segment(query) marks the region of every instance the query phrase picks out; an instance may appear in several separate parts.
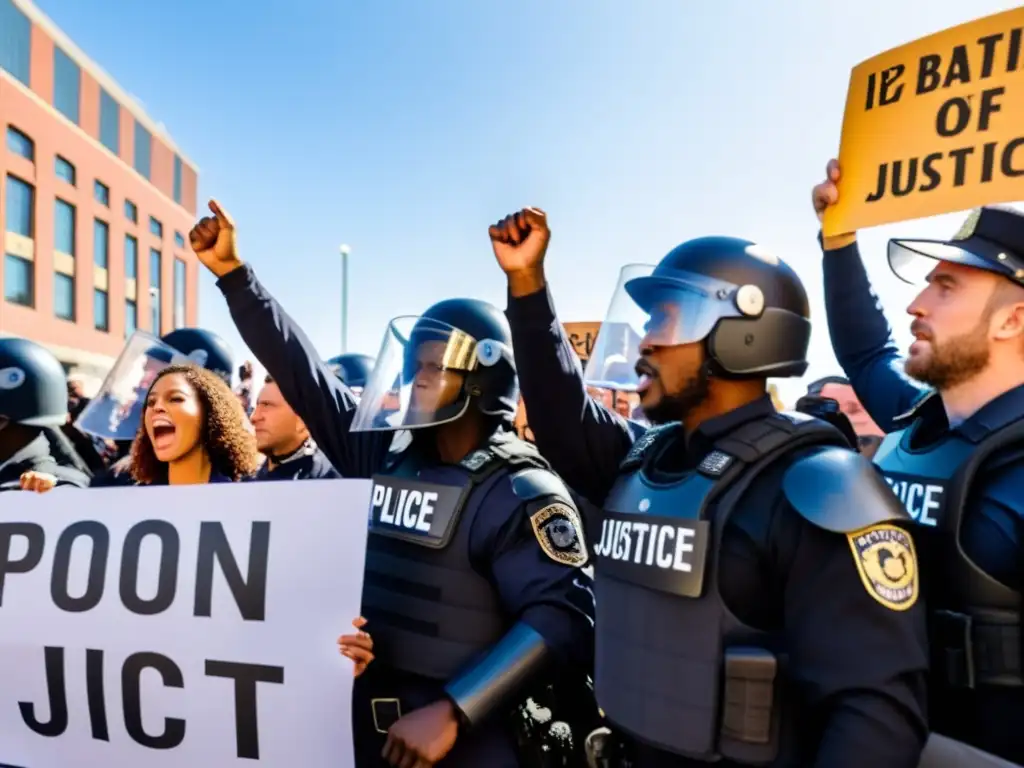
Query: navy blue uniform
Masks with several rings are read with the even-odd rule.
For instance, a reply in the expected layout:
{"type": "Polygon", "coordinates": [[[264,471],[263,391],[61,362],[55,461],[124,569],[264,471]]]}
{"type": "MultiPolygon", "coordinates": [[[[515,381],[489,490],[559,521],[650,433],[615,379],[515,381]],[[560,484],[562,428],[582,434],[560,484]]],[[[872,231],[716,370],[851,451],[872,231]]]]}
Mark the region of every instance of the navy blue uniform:
{"type": "MultiPolygon", "coordinates": [[[[357,404],[351,392],[321,360],[311,342],[258,281],[249,266],[241,267],[218,280],[240,335],[278,385],[284,397],[307,426],[313,439],[343,477],[368,479],[386,467],[393,441],[401,438],[390,432],[349,432],[357,404]]],[[[468,556],[478,574],[492,583],[504,613],[534,628],[561,664],[589,669],[592,662],[593,601],[587,577],[581,570],[557,563],[543,552],[529,526],[527,505],[516,496],[510,482],[489,487],[485,514],[476,515],[467,537],[468,556]]],[[[440,684],[392,669],[379,657],[357,681],[354,708],[357,748],[368,730],[372,737],[359,764],[367,766],[384,743],[373,728],[368,698],[401,698],[403,713],[443,697],[440,684]]],[[[487,765],[496,768],[516,764],[504,740],[486,727],[463,734],[442,765],[487,765]]],[[[374,633],[372,616],[366,630],[374,633]]]]}
{"type": "MultiPolygon", "coordinates": [[[[803,765],[836,768],[870,765],[915,767],[927,733],[924,702],[927,664],[923,613],[919,604],[903,611],[888,610],[869,598],[850,553],[847,537],[823,531],[807,522],[779,490],[784,466],[771,468],[757,477],[725,525],[717,574],[720,597],[744,624],[783,632],[789,653],[786,671],[800,695],[803,765]]],[[[538,446],[568,484],[601,507],[620,474],[620,465],[637,441],[637,428],[587,396],[578,359],[556,316],[548,291],[509,300],[508,312],[523,396],[538,446]]],[[[719,437],[774,411],[768,397],[703,423],[694,433],[670,446],[665,455],[676,475],[701,463],[719,437]]],[[[706,764],[638,745],[634,766],[694,766],[706,764]]],[[[598,532],[591,530],[590,540],[602,541],[598,532]]]]}
{"type": "MultiPolygon", "coordinates": [[[[881,428],[891,433],[915,424],[915,446],[920,452],[945,440],[961,438],[967,446],[981,444],[987,437],[1021,419],[1024,409],[1024,386],[1017,387],[996,398],[951,430],[939,397],[903,374],[903,362],[855,244],[824,254],[824,287],[830,334],[835,354],[866,410],[881,428]]],[[[959,543],[966,558],[999,583],[1019,594],[1022,589],[1024,518],[1024,444],[1018,443],[982,464],[971,482],[959,523],[959,543]]],[[[1024,740],[1019,727],[1020,714],[1024,708],[1024,686],[984,687],[950,705],[940,699],[933,704],[932,727],[1012,760],[1024,763],[1024,740]]],[[[925,529],[941,524],[940,516],[921,503],[921,496],[902,494],[909,511],[925,529]]],[[[936,569],[929,578],[937,579],[949,570],[950,560],[937,553],[936,569]]],[[[885,445],[875,458],[885,470],[885,445]]],[[[932,586],[939,601],[945,585],[932,586]]],[[[1020,678],[1020,656],[1013,663],[1020,678]]],[[[941,641],[935,635],[933,646],[941,641]]]]}
{"type": "Polygon", "coordinates": [[[257,472],[255,479],[260,481],[271,480],[334,479],[342,477],[312,441],[308,441],[298,449],[288,456],[273,460],[268,458],[257,472]]]}
{"type": "Polygon", "coordinates": [[[58,464],[51,454],[50,444],[45,434],[41,434],[0,464],[0,491],[20,490],[20,478],[23,473],[32,471],[50,474],[57,478],[57,487],[71,487],[84,488],[89,486],[89,477],[77,469],[58,464]]]}

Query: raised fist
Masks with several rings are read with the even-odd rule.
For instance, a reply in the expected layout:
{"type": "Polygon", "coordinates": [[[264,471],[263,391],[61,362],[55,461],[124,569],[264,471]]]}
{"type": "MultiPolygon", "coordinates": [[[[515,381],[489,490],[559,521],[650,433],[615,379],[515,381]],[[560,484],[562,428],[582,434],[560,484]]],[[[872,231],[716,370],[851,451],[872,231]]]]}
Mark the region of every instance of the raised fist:
{"type": "Polygon", "coordinates": [[[826,208],[838,202],[839,196],[837,184],[840,178],[840,168],[837,160],[833,159],[828,162],[826,170],[826,179],[814,187],[812,191],[812,202],[818,220],[822,221],[826,208]]]}
{"type": "Polygon", "coordinates": [[[508,216],[489,228],[488,232],[498,264],[506,274],[532,271],[541,269],[551,235],[545,212],[536,208],[527,208],[508,216]]]}
{"type": "Polygon", "coordinates": [[[240,266],[242,262],[238,257],[234,222],[215,200],[209,200],[209,210],[215,215],[202,218],[189,233],[190,245],[200,261],[219,278],[240,266]]]}

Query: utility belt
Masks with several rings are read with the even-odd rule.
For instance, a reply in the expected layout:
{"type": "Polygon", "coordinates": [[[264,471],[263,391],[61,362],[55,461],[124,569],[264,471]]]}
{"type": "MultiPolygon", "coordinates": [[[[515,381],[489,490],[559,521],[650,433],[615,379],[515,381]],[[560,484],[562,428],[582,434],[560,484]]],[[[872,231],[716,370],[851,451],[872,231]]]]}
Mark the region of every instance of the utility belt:
{"type": "MultiPolygon", "coordinates": [[[[770,766],[779,758],[781,748],[785,657],[762,648],[739,646],[725,649],[724,655],[718,752],[721,758],[753,766],[770,766]]],[[[632,739],[603,726],[590,733],[585,746],[589,768],[629,768],[634,762],[632,739]]]]}
{"type": "Polygon", "coordinates": [[[953,611],[937,610],[932,613],[931,641],[933,661],[932,666],[934,679],[948,690],[959,691],[972,690],[979,686],[1008,687],[1024,687],[1022,675],[1022,655],[1020,631],[1020,615],[1012,612],[991,613],[987,616],[970,615],[953,611]]]}

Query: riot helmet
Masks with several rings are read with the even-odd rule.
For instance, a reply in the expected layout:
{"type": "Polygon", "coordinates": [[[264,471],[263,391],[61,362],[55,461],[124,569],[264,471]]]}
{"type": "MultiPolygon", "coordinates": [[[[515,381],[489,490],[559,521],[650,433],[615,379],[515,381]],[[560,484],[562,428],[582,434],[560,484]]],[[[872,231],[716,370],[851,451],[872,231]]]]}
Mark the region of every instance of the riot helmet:
{"type": "Polygon", "coordinates": [[[368,355],[352,353],[336,356],[326,361],[327,365],[344,384],[358,396],[365,388],[372,372],[375,363],[374,358],[368,355]]]}
{"type": "Polygon", "coordinates": [[[636,264],[624,266],[584,374],[587,385],[635,392],[639,380],[634,367],[612,364],[623,356],[635,364],[641,343],[657,346],[672,346],[703,342],[707,356],[709,372],[719,377],[738,378],[800,377],[806,370],[810,337],[809,304],[804,286],[792,268],[756,243],[738,238],[714,236],[688,240],[670,251],[655,267],[636,264]]]}
{"type": "Polygon", "coordinates": [[[948,262],[992,272],[1024,286],[1024,213],[1009,206],[991,205],[973,210],[957,233],[949,241],[896,238],[889,241],[888,256],[890,267],[897,277],[908,283],[920,285],[939,262],[948,262]]]}
{"type": "Polygon", "coordinates": [[[398,317],[390,321],[373,370],[362,396],[351,427],[353,431],[389,431],[430,427],[457,420],[471,407],[510,424],[514,421],[519,393],[508,322],[502,312],[488,303],[473,299],[449,299],[433,305],[423,315],[398,317]]]}
{"type": "Polygon", "coordinates": [[[230,385],[234,368],[232,350],[225,340],[218,335],[207,330],[195,328],[181,328],[162,336],[161,341],[185,355],[190,361],[217,374],[230,385]]]}
{"type": "Polygon", "coordinates": [[[6,337],[0,339],[0,426],[11,423],[34,427],[57,427],[66,423],[68,414],[68,397],[65,371],[58,359],[42,345],[24,338],[6,337]]]}

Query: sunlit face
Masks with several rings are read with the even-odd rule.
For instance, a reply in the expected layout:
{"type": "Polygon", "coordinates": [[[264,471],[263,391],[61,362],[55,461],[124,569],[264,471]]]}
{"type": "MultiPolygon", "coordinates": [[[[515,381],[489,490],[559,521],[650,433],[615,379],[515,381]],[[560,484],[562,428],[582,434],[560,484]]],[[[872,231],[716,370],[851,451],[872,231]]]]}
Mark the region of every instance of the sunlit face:
{"type": "Polygon", "coordinates": [[[150,391],[144,414],[144,425],[157,459],[162,462],[171,463],[184,458],[200,447],[204,414],[202,404],[196,392],[182,374],[176,373],[160,377],[150,391]]]}
{"type": "Polygon", "coordinates": [[[265,384],[259,395],[251,419],[257,441],[257,447],[261,452],[280,455],[295,449],[305,438],[306,432],[305,425],[284,399],[277,384],[271,382],[265,384]]]}
{"type": "Polygon", "coordinates": [[[988,303],[1001,277],[983,270],[939,261],[928,277],[928,285],[913,301],[906,311],[915,317],[910,327],[915,339],[910,347],[905,369],[908,375],[939,390],[948,389],[972,379],[987,367],[991,354],[990,333],[992,326],[993,313],[988,303]]]}
{"type": "Polygon", "coordinates": [[[410,411],[422,413],[433,413],[444,406],[452,404],[458,397],[462,389],[465,376],[461,373],[443,368],[442,363],[447,345],[446,341],[427,341],[418,346],[416,352],[416,370],[413,381],[410,400],[410,411]]]}
{"type": "Polygon", "coordinates": [[[688,411],[705,399],[708,385],[705,363],[705,355],[702,343],[670,344],[659,343],[668,339],[665,328],[675,325],[678,309],[670,303],[652,312],[652,322],[640,344],[641,358],[635,366],[640,377],[637,389],[641,405],[647,418],[654,424],[677,420],[682,420],[688,411]]]}
{"type": "Polygon", "coordinates": [[[830,382],[823,386],[820,393],[821,397],[835,400],[843,413],[847,416],[858,436],[869,435],[875,435],[879,436],[884,434],[864,408],[854,392],[852,386],[838,383],[830,382]]]}

